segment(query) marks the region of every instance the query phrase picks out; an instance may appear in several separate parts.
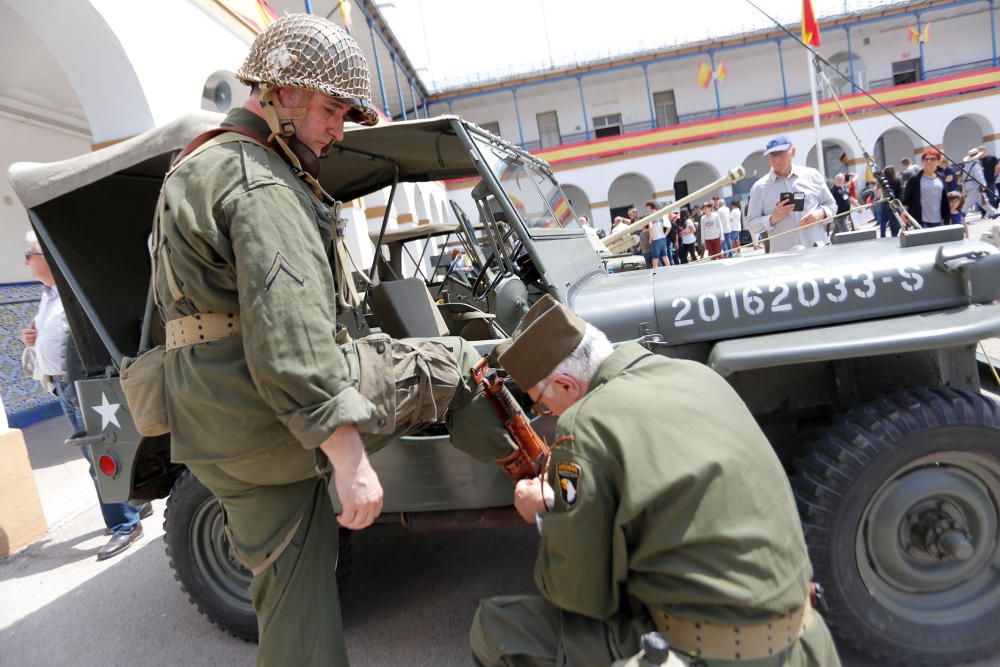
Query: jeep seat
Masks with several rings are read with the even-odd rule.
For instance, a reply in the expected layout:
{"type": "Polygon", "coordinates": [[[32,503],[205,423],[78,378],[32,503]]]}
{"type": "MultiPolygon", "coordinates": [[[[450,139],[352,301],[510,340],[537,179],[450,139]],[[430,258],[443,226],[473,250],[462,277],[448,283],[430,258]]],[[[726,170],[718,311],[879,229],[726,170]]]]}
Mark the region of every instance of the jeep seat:
{"type": "Polygon", "coordinates": [[[450,331],[423,281],[419,278],[407,278],[405,279],[382,282],[373,288],[369,304],[378,321],[382,331],[395,338],[449,336],[450,331]]]}

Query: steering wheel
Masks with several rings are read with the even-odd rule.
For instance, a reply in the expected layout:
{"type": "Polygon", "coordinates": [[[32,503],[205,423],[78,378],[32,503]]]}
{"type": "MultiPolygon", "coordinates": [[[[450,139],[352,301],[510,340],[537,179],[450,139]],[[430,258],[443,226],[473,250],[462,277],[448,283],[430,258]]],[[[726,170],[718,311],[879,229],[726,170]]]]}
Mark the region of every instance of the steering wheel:
{"type": "MultiPolygon", "coordinates": [[[[510,255],[513,266],[513,273],[524,282],[532,282],[540,277],[530,256],[524,250],[524,242],[518,238],[511,248],[510,255]]],[[[473,283],[471,295],[473,299],[481,301],[497,288],[499,284],[509,273],[504,270],[500,270],[492,281],[486,284],[486,268],[493,265],[496,254],[495,249],[485,260],[483,269],[473,283]]],[[[515,233],[514,228],[509,228],[501,240],[501,244],[506,243],[515,233]]]]}

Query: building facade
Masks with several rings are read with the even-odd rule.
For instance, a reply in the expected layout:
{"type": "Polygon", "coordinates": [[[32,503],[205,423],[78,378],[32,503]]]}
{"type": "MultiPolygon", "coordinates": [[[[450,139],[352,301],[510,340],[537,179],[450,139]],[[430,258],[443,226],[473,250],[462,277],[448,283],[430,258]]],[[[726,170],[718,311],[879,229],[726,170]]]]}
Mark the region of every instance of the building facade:
{"type": "MultiPolygon", "coordinates": [[[[817,153],[809,100],[809,72],[806,49],[778,28],[707,42],[694,42],[676,48],[444,91],[429,97],[430,113],[455,113],[479,124],[551,162],[575,209],[606,229],[615,214],[651,199],[670,200],[684,196],[742,164],[748,177],[719,194],[745,198],[753,181],[769,170],[761,151],[768,136],[787,133],[797,146],[797,161],[817,167],[817,153]],[[699,73],[702,68],[717,74],[700,85],[699,73]]],[[[996,119],[1000,105],[994,1],[990,0],[942,0],[891,3],[864,13],[821,20],[822,45],[818,50],[835,68],[822,66],[837,95],[842,97],[861,140],[860,146],[820,80],[823,149],[822,158],[829,179],[837,172],[866,172],[861,145],[882,165],[894,165],[933,144],[959,160],[972,146],[985,145],[992,154],[996,151],[996,119]],[[878,108],[835,69],[874,95],[900,118],[878,108]]],[[[469,183],[453,183],[448,190],[466,206],[469,183]]]]}

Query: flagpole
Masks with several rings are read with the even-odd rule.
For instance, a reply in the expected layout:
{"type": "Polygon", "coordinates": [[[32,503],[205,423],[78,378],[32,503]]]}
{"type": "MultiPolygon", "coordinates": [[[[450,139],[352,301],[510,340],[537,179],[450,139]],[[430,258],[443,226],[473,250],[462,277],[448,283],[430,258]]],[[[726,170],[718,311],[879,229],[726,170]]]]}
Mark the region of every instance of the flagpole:
{"type": "Polygon", "coordinates": [[[817,151],[817,159],[818,169],[825,182],[826,181],[824,153],[822,144],[820,128],[820,117],[817,97],[816,80],[816,61],[812,50],[807,50],[807,69],[810,85],[810,92],[812,105],[813,121],[817,151]]]}

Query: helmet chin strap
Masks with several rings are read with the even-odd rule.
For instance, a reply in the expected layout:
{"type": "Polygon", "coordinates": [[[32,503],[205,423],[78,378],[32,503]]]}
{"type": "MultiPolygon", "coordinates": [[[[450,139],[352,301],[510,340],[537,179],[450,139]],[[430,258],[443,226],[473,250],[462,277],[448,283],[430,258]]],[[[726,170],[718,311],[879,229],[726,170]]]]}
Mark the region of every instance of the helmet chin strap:
{"type": "MultiPolygon", "coordinates": [[[[317,179],[319,172],[319,160],[313,151],[296,137],[295,121],[302,120],[306,115],[306,106],[290,107],[283,106],[278,99],[276,87],[267,83],[261,83],[261,103],[267,124],[271,131],[267,142],[278,145],[297,177],[304,181],[319,199],[326,201],[334,201],[332,197],[323,189],[317,179]]],[[[329,151],[330,143],[324,148],[323,156],[329,151]]]]}

